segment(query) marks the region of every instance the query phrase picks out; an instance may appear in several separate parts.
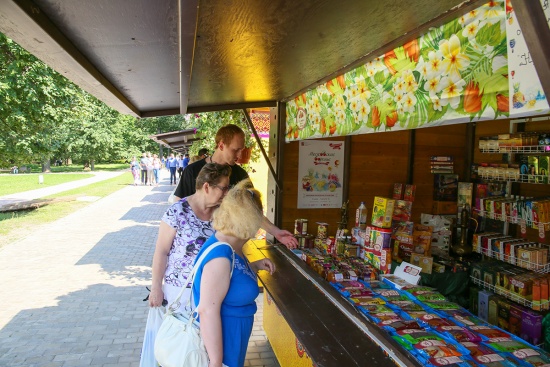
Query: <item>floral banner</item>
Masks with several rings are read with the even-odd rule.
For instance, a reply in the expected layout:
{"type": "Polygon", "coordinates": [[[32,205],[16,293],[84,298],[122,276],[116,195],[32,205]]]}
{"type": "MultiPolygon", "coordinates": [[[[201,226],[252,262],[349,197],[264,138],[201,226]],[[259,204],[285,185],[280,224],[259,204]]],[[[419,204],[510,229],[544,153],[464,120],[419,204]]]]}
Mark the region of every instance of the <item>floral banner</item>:
{"type": "Polygon", "coordinates": [[[431,29],[428,33],[314,89],[309,91],[287,103],[287,141],[408,129],[488,119],[507,118],[509,110],[508,68],[504,1],[492,1],[438,28],[431,29]]]}
{"type": "MultiPolygon", "coordinates": [[[[506,23],[508,38],[509,89],[511,92],[512,97],[510,101],[510,117],[524,116],[549,112],[549,106],[525,41],[510,0],[506,0],[506,23]]],[[[547,19],[550,26],[550,7],[547,0],[540,0],[547,19]]]]}

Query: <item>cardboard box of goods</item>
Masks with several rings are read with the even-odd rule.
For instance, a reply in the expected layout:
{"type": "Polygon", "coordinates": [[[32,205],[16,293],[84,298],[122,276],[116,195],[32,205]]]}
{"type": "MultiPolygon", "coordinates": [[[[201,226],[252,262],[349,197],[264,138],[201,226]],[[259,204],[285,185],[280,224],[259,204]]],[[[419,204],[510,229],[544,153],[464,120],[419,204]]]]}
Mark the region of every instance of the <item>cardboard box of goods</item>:
{"type": "Polygon", "coordinates": [[[372,219],[371,220],[371,225],[382,228],[391,228],[392,222],[392,218],[395,202],[395,200],[376,196],[374,199],[372,219]]]}
{"type": "Polygon", "coordinates": [[[411,258],[410,262],[414,265],[416,265],[422,268],[422,273],[432,274],[433,258],[431,257],[413,253],[412,255],[411,253],[411,258]]]}
{"type": "Polygon", "coordinates": [[[542,316],[534,311],[528,310],[524,310],[522,317],[522,323],[521,328],[520,337],[526,341],[534,345],[541,344],[542,340],[542,316]]]}
{"type": "Polygon", "coordinates": [[[404,184],[402,183],[395,183],[394,185],[393,192],[393,196],[392,194],[393,199],[398,200],[402,200],[404,195],[404,184]]]}
{"type": "Polygon", "coordinates": [[[458,174],[434,174],[434,183],[433,200],[438,201],[453,201],[456,205],[458,193],[458,174]]]}
{"type": "Polygon", "coordinates": [[[504,298],[500,298],[498,301],[498,321],[497,326],[507,331],[509,331],[509,326],[510,310],[511,302],[504,298]]]}
{"type": "Polygon", "coordinates": [[[435,215],[456,215],[458,211],[458,207],[456,202],[446,201],[433,201],[432,209],[432,213],[435,215]]]}
{"type": "Polygon", "coordinates": [[[409,201],[414,202],[416,190],[416,185],[412,185],[408,184],[406,186],[405,184],[405,189],[403,199],[409,201]]]}
{"type": "Polygon", "coordinates": [[[394,208],[392,216],[392,220],[394,221],[398,221],[403,222],[410,221],[412,213],[412,202],[404,200],[396,200],[394,206],[394,208]]]}
{"type": "Polygon", "coordinates": [[[501,297],[497,296],[498,295],[494,295],[489,299],[488,314],[488,322],[493,325],[498,325],[498,304],[501,297]]]}
{"type": "Polygon", "coordinates": [[[421,254],[427,256],[430,254],[430,250],[431,240],[433,228],[429,226],[427,226],[416,224],[413,230],[413,235],[414,253],[421,254]]]}
{"type": "Polygon", "coordinates": [[[432,266],[432,272],[435,273],[445,273],[445,265],[435,262],[434,262],[432,266]]]}
{"type": "Polygon", "coordinates": [[[550,157],[548,156],[540,156],[538,161],[539,165],[539,173],[538,182],[540,182],[546,184],[550,181],[548,179],[550,164],[550,157]]]}
{"type": "Polygon", "coordinates": [[[528,182],[533,183],[537,182],[538,170],[539,169],[538,162],[538,157],[536,156],[528,156],[528,182]]]}
{"type": "Polygon", "coordinates": [[[481,290],[478,294],[478,317],[485,321],[488,321],[489,313],[489,302],[491,298],[495,296],[492,292],[485,290],[481,290]]]}
{"type": "Polygon", "coordinates": [[[508,323],[509,327],[508,331],[516,336],[520,336],[521,332],[521,328],[523,313],[525,309],[521,306],[515,303],[511,303],[509,313],[509,321],[508,323]]]}

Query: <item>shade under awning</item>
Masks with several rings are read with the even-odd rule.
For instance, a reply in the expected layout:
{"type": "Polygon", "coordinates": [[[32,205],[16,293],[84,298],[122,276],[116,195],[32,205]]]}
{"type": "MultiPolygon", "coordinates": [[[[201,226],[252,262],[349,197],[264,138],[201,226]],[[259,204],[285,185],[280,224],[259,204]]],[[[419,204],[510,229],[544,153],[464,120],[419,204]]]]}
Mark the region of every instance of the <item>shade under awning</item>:
{"type": "Polygon", "coordinates": [[[150,136],[151,139],[158,143],[179,153],[185,153],[194,142],[203,139],[198,137],[196,133],[196,129],[188,129],[184,130],[176,131],[171,132],[158,134],[150,136]]]}

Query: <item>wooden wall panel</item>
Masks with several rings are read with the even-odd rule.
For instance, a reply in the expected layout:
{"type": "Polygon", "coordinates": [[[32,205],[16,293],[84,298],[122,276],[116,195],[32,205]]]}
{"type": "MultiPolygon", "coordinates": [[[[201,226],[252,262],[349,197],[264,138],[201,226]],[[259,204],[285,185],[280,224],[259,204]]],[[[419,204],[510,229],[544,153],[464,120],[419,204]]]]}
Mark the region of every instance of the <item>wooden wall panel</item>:
{"type": "MultiPolygon", "coordinates": [[[[355,210],[362,200],[367,207],[368,220],[370,220],[374,196],[391,196],[394,182],[406,182],[410,131],[401,131],[351,136],[351,152],[349,194],[348,227],[351,228],[355,219],[355,210]]],[[[430,157],[434,155],[451,155],[455,157],[455,170],[461,181],[470,181],[465,175],[467,169],[465,159],[467,151],[467,123],[444,126],[418,129],[414,131],[415,136],[413,176],[413,183],[417,186],[416,197],[413,207],[413,221],[419,221],[421,213],[431,213],[433,202],[433,176],[430,172],[430,157]]],[[[298,155],[299,142],[285,143],[285,152],[283,192],[283,228],[293,231],[294,220],[298,218],[309,218],[311,235],[316,233],[316,222],[320,221],[329,223],[329,233],[334,235],[340,216],[340,209],[297,209],[298,155]]],[[[483,154],[479,152],[478,143],[480,137],[496,135],[509,132],[510,128],[510,120],[475,122],[475,132],[473,162],[503,162],[503,154],[483,154]]],[[[527,196],[550,196],[550,185],[522,184],[520,194],[527,196]]],[[[550,120],[539,122],[528,122],[524,127],[526,131],[550,131],[550,120]]],[[[343,137],[329,140],[344,141],[343,137]]]]}

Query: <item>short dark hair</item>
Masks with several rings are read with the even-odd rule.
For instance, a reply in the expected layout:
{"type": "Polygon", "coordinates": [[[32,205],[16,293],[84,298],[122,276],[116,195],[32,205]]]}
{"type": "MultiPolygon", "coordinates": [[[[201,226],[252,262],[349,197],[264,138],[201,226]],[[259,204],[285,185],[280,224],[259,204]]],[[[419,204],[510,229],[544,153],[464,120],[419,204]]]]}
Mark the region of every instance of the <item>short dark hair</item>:
{"type": "Polygon", "coordinates": [[[208,183],[210,185],[216,185],[220,182],[222,177],[230,177],[232,170],[230,166],[225,164],[211,163],[207,163],[201,170],[198,175],[196,181],[196,190],[202,190],[204,183],[208,183]]]}
{"type": "Polygon", "coordinates": [[[199,156],[208,155],[208,149],[204,148],[201,148],[198,152],[197,156],[198,155],[199,156]]]}

